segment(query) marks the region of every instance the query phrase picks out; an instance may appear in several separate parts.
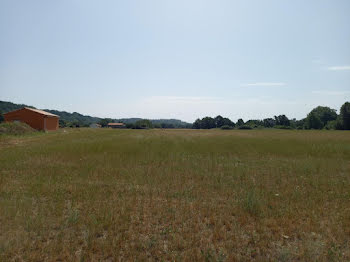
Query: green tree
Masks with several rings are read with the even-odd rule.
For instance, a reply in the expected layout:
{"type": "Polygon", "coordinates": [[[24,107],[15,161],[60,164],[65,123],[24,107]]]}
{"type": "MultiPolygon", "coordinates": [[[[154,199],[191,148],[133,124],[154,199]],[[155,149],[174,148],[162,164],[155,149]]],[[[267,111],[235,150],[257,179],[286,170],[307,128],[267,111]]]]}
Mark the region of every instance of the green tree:
{"type": "Polygon", "coordinates": [[[248,120],[245,124],[245,125],[250,126],[253,128],[256,128],[260,126],[263,126],[263,121],[259,120],[248,120]]]}
{"type": "Polygon", "coordinates": [[[233,127],[228,125],[225,125],[221,126],[221,129],[224,130],[229,130],[233,129],[233,127]]]}
{"type": "Polygon", "coordinates": [[[204,117],[201,121],[201,128],[204,129],[209,129],[214,128],[216,127],[215,120],[213,118],[209,117],[204,117]]]}
{"type": "Polygon", "coordinates": [[[336,128],[337,126],[337,120],[331,120],[333,121],[328,121],[326,125],[323,127],[328,130],[333,130],[338,128],[336,128]]]}
{"type": "Polygon", "coordinates": [[[136,129],[146,129],[153,128],[153,125],[151,121],[146,119],[141,119],[143,120],[140,120],[136,122],[135,123],[134,125],[136,129]]]}
{"type": "Polygon", "coordinates": [[[235,123],[233,122],[228,118],[223,118],[223,125],[230,126],[231,127],[235,127],[235,123]]]}
{"type": "Polygon", "coordinates": [[[337,118],[337,114],[335,109],[332,109],[328,107],[319,106],[315,108],[310,112],[312,112],[317,116],[318,116],[322,123],[322,127],[324,127],[330,121],[336,120],[337,118]]]}
{"type": "Polygon", "coordinates": [[[340,110],[340,118],[342,125],[343,129],[348,130],[350,130],[350,102],[345,102],[342,106],[340,110]]]}
{"type": "Polygon", "coordinates": [[[59,127],[63,128],[66,127],[67,127],[67,121],[60,119],[59,120],[59,127]]]}
{"type": "Polygon", "coordinates": [[[306,124],[306,118],[304,118],[300,120],[296,120],[295,123],[295,127],[298,129],[304,129],[306,124]]]}
{"type": "Polygon", "coordinates": [[[244,124],[244,123],[243,119],[238,119],[237,124],[236,122],[237,126],[243,126],[244,124]]]}
{"type": "Polygon", "coordinates": [[[323,124],[320,118],[315,112],[311,111],[308,115],[306,119],[306,125],[308,129],[321,129],[323,128],[323,124]]]}
{"type": "Polygon", "coordinates": [[[272,118],[265,118],[267,119],[263,119],[263,126],[269,128],[271,128],[275,126],[276,125],[276,121],[272,118]]]}
{"type": "Polygon", "coordinates": [[[108,123],[110,122],[109,119],[105,118],[103,119],[102,119],[97,123],[99,124],[103,127],[107,127],[108,123]]]}
{"type": "Polygon", "coordinates": [[[192,126],[194,130],[195,129],[200,129],[201,127],[201,120],[200,119],[196,119],[192,126]]]}
{"type": "Polygon", "coordinates": [[[218,129],[219,128],[225,125],[233,127],[236,125],[228,118],[225,118],[220,115],[218,115],[218,116],[214,118],[215,122],[215,125],[218,129]]]}
{"type": "Polygon", "coordinates": [[[219,128],[219,127],[223,126],[223,120],[224,118],[220,115],[218,115],[218,116],[214,118],[215,124],[215,126],[219,128]]]}
{"type": "Polygon", "coordinates": [[[4,121],[4,119],[1,109],[0,112],[0,123],[4,121]]]}
{"type": "Polygon", "coordinates": [[[72,127],[78,128],[82,126],[80,122],[78,120],[74,120],[71,124],[72,127]]]}
{"type": "Polygon", "coordinates": [[[280,115],[278,116],[274,116],[276,123],[276,125],[286,126],[290,126],[290,120],[284,115],[280,115]]]}

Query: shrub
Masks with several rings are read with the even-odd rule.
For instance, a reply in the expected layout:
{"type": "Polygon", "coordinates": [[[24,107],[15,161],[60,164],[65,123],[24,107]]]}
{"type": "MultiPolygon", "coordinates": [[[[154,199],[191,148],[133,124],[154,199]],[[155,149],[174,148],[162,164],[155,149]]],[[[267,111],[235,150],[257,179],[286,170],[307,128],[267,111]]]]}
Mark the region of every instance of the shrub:
{"type": "Polygon", "coordinates": [[[293,129],[291,126],[277,125],[276,124],[275,128],[280,129],[286,129],[290,130],[293,129]]]}
{"type": "Polygon", "coordinates": [[[336,129],[337,124],[337,120],[333,120],[328,122],[327,123],[324,127],[324,129],[328,130],[332,130],[336,129]]]}
{"type": "Polygon", "coordinates": [[[250,126],[244,125],[243,126],[239,126],[238,129],[242,129],[249,130],[254,129],[250,126]]]}
{"type": "Polygon", "coordinates": [[[256,191],[252,190],[252,191],[247,192],[243,200],[243,207],[245,211],[254,216],[261,216],[262,214],[262,202],[261,197],[256,191]]]}
{"type": "Polygon", "coordinates": [[[228,125],[224,125],[220,128],[223,130],[232,130],[233,128],[233,127],[228,125]]]}
{"type": "Polygon", "coordinates": [[[153,128],[152,122],[151,121],[146,119],[141,119],[143,120],[140,120],[134,123],[134,129],[146,129],[153,128]]]}
{"type": "Polygon", "coordinates": [[[37,131],[25,123],[19,122],[5,122],[0,124],[0,134],[13,135],[21,135],[29,133],[35,132],[37,131]]]}

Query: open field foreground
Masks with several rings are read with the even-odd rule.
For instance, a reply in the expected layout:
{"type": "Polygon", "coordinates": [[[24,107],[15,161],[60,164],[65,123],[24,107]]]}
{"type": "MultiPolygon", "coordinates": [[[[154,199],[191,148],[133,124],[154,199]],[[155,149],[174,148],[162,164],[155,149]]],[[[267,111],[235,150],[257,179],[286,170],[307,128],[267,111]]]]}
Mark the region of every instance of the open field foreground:
{"type": "Polygon", "coordinates": [[[0,261],[350,261],[350,133],[346,131],[233,130],[143,130],[68,129],[46,134],[0,137],[0,261]]]}

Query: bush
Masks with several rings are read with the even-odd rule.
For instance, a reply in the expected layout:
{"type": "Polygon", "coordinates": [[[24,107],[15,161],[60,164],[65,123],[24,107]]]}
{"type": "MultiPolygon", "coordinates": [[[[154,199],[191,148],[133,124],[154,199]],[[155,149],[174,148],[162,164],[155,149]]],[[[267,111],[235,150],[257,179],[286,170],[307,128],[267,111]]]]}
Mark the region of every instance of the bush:
{"type": "Polygon", "coordinates": [[[253,129],[251,126],[243,125],[241,126],[239,126],[238,129],[250,130],[253,129]]]}
{"type": "Polygon", "coordinates": [[[333,120],[328,122],[327,123],[324,127],[324,129],[328,130],[332,130],[336,129],[337,124],[337,120],[333,120]]]}
{"type": "Polygon", "coordinates": [[[233,128],[233,127],[228,125],[225,125],[221,126],[221,129],[224,130],[232,130],[233,128]]]}
{"type": "Polygon", "coordinates": [[[243,200],[243,209],[251,215],[254,216],[258,217],[262,215],[263,213],[263,208],[262,210],[263,204],[261,198],[261,196],[254,190],[248,192],[247,193],[243,200]]]}
{"type": "Polygon", "coordinates": [[[143,120],[140,120],[134,123],[134,129],[148,129],[153,128],[153,125],[151,121],[146,119],[141,119],[143,120]]]}
{"type": "Polygon", "coordinates": [[[5,122],[0,124],[0,136],[1,134],[8,135],[22,135],[24,134],[36,132],[37,130],[34,129],[28,125],[24,123],[20,122],[5,122]]]}
{"type": "Polygon", "coordinates": [[[344,126],[341,118],[339,117],[338,117],[335,124],[335,129],[338,130],[344,130],[344,126]]]}
{"type": "Polygon", "coordinates": [[[280,129],[286,129],[290,130],[293,129],[291,126],[277,125],[276,124],[275,128],[280,129]]]}

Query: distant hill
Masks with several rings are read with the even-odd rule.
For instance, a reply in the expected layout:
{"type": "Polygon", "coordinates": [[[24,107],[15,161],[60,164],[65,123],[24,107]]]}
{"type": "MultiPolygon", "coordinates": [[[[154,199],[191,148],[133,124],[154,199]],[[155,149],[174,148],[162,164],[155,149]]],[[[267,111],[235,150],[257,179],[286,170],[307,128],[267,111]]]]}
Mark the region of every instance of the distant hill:
{"type": "Polygon", "coordinates": [[[36,107],[26,105],[24,104],[17,104],[10,102],[0,101],[0,110],[2,113],[6,113],[12,111],[25,107],[35,108],[36,107]]]}
{"type": "MultiPolygon", "coordinates": [[[[49,109],[43,109],[43,110],[51,113],[60,116],[60,124],[66,126],[88,126],[93,123],[97,123],[104,118],[95,117],[81,114],[76,112],[70,113],[65,111],[61,111],[49,109]]],[[[160,127],[173,128],[187,128],[192,126],[192,124],[187,123],[180,120],[174,119],[155,119],[150,121],[155,125],[160,127]]],[[[5,113],[25,107],[35,108],[35,107],[23,104],[17,104],[10,102],[0,101],[0,113],[5,113]]],[[[107,118],[109,122],[122,122],[126,124],[131,124],[143,119],[141,118],[129,118],[115,119],[107,118]]]]}
{"type": "MultiPolygon", "coordinates": [[[[95,123],[101,120],[101,118],[88,116],[80,114],[76,112],[70,113],[63,111],[54,110],[48,109],[43,109],[43,110],[51,113],[60,116],[60,121],[62,122],[63,121],[73,123],[80,123],[81,126],[85,126],[91,124],[91,123],[95,123]]],[[[28,105],[22,104],[17,104],[10,102],[0,101],[0,112],[5,113],[25,107],[35,108],[36,107],[28,105]]]]}
{"type": "Polygon", "coordinates": [[[66,121],[67,122],[74,123],[79,122],[81,126],[87,126],[93,123],[96,123],[100,121],[102,119],[101,118],[89,116],[87,115],[83,115],[79,113],[75,112],[71,113],[64,111],[53,110],[47,109],[43,109],[43,110],[59,116],[60,116],[60,120],[66,121]]]}

